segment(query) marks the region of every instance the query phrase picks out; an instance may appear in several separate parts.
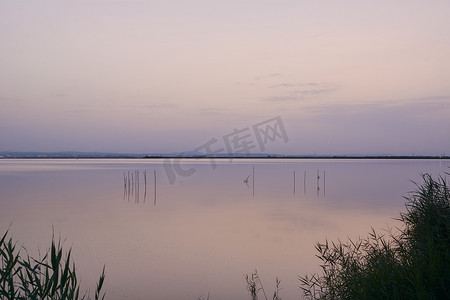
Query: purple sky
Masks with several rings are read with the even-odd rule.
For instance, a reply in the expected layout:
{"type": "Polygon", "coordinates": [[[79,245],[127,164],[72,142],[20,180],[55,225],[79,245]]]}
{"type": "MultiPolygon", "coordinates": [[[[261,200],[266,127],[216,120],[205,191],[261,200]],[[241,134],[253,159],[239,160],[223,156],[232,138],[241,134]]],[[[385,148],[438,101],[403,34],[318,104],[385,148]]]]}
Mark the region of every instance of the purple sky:
{"type": "Polygon", "coordinates": [[[0,1],[0,151],[95,151],[148,153],[191,151],[215,137],[223,145],[222,136],[280,115],[290,141],[276,140],[268,144],[266,152],[286,154],[379,154],[450,154],[450,1],[444,1],[112,1],[0,1]]]}

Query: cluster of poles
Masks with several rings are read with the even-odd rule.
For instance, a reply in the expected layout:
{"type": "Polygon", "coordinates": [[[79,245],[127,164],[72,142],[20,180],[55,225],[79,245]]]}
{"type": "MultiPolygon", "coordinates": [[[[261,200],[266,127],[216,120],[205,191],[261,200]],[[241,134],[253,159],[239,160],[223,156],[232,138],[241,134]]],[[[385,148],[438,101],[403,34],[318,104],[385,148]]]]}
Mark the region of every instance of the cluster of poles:
{"type": "MultiPolygon", "coordinates": [[[[323,183],[323,196],[325,196],[325,176],[326,174],[324,169],[323,172],[322,182],[320,181],[321,177],[320,174],[321,174],[319,169],[317,169],[316,180],[316,186],[317,196],[319,196],[321,188],[321,183],[323,183]]],[[[252,167],[252,193],[254,197],[255,195],[255,169],[256,168],[252,167]]],[[[295,196],[297,187],[296,171],[293,171],[293,193],[295,196]]],[[[306,169],[304,172],[303,181],[303,188],[305,196],[306,196],[307,192],[306,183],[307,173],[306,169]]],[[[242,181],[248,185],[249,185],[249,181],[250,175],[245,179],[242,181]]]]}
{"type": "MultiPolygon", "coordinates": [[[[141,202],[141,197],[144,204],[147,200],[147,186],[150,179],[146,170],[141,171],[139,170],[134,170],[132,171],[123,172],[124,199],[129,201],[133,200],[137,204],[141,202]],[[143,184],[141,188],[141,183],[143,184]]],[[[323,186],[323,196],[325,196],[325,170],[321,173],[319,169],[317,169],[316,176],[316,185],[317,197],[320,194],[321,186],[323,186]]],[[[156,170],[153,170],[153,204],[156,205],[157,201],[157,177],[156,170]]],[[[293,194],[295,195],[297,191],[297,186],[296,171],[293,171],[293,194]]],[[[306,197],[307,192],[306,184],[307,178],[307,171],[305,170],[303,175],[303,189],[306,197]]],[[[252,194],[255,195],[255,170],[253,166],[252,171],[252,194]]],[[[250,175],[244,181],[247,185],[250,175]]]]}
{"type": "MultiPolygon", "coordinates": [[[[317,196],[319,196],[320,190],[320,171],[321,170],[317,169],[316,180],[316,184],[317,196]]],[[[294,196],[296,193],[296,171],[293,171],[293,190],[294,196]]],[[[303,185],[304,193],[306,196],[306,184],[307,172],[305,169],[303,179],[303,185]]],[[[323,185],[323,196],[325,196],[325,170],[323,170],[323,179],[322,177],[323,185]]]]}
{"type": "MultiPolygon", "coordinates": [[[[133,198],[135,203],[140,203],[141,193],[143,193],[142,197],[143,199],[143,203],[145,203],[147,198],[147,183],[148,181],[147,170],[141,171],[135,170],[133,171],[128,171],[123,173],[124,193],[124,199],[128,199],[129,203],[133,198]],[[141,183],[143,180],[143,185],[141,190],[141,183]]],[[[156,205],[157,199],[157,179],[156,170],[153,170],[154,195],[153,200],[154,205],[156,205]]]]}

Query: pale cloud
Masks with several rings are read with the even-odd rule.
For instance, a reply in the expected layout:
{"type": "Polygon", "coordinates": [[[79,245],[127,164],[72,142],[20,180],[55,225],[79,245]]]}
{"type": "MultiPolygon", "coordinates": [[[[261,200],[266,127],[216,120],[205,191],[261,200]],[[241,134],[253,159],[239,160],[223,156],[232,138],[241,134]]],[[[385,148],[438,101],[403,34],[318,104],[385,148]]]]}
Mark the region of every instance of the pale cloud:
{"type": "Polygon", "coordinates": [[[337,84],[331,83],[313,82],[310,82],[306,83],[279,83],[268,87],[271,88],[283,88],[302,87],[321,86],[323,87],[326,86],[334,86],[337,84]]]}
{"type": "Polygon", "coordinates": [[[323,88],[311,89],[297,90],[293,91],[294,94],[298,94],[305,97],[308,96],[313,96],[322,94],[326,93],[330,93],[336,91],[337,89],[336,87],[333,87],[329,88],[323,88]]]}
{"type": "Polygon", "coordinates": [[[9,102],[19,102],[23,100],[16,98],[0,97],[0,102],[8,103],[9,102]]]}
{"type": "Polygon", "coordinates": [[[414,154],[439,155],[450,152],[450,139],[447,134],[450,127],[450,102],[445,98],[438,100],[426,100],[434,97],[421,97],[425,100],[411,102],[398,100],[382,101],[361,104],[339,103],[324,105],[313,105],[303,108],[308,112],[302,117],[286,116],[286,126],[289,130],[291,141],[298,143],[298,151],[302,153],[343,154],[353,153],[358,154],[414,154]]]}
{"type": "Polygon", "coordinates": [[[339,86],[333,83],[317,83],[282,83],[270,86],[271,89],[275,88],[279,88],[282,95],[272,96],[264,98],[265,101],[274,102],[291,102],[307,100],[319,96],[332,93],[338,90],[339,86]]]}
{"type": "Polygon", "coordinates": [[[254,75],[253,80],[261,80],[277,78],[281,78],[284,76],[280,73],[273,73],[269,74],[260,76],[255,76],[254,75]]]}
{"type": "Polygon", "coordinates": [[[274,102],[290,102],[302,100],[304,99],[303,97],[293,96],[274,96],[270,97],[264,98],[265,101],[274,102]]]}
{"type": "Polygon", "coordinates": [[[447,111],[450,111],[450,96],[423,96],[425,97],[398,99],[382,99],[374,101],[348,102],[339,102],[304,106],[304,108],[312,112],[313,111],[317,114],[331,115],[334,114],[345,115],[364,114],[371,115],[383,114],[401,117],[406,116],[409,118],[430,113],[430,112],[437,113],[436,116],[441,115],[447,111]]]}
{"type": "Polygon", "coordinates": [[[213,115],[211,116],[219,115],[223,115],[224,113],[223,109],[211,108],[204,108],[199,110],[199,113],[203,115],[213,115]]]}
{"type": "Polygon", "coordinates": [[[131,109],[135,110],[139,110],[143,109],[148,110],[156,110],[160,111],[165,110],[171,110],[177,108],[177,105],[172,103],[152,103],[148,104],[127,104],[119,105],[118,107],[131,109]]]}

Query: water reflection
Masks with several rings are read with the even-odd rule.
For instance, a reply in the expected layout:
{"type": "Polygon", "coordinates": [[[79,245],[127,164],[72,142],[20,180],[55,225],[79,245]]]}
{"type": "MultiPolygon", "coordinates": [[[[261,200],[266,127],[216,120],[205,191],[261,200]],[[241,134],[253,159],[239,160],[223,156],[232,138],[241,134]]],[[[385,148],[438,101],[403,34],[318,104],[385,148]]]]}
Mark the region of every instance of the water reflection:
{"type": "MultiPolygon", "coordinates": [[[[317,197],[319,197],[320,185],[320,181],[319,168],[317,171],[316,179],[316,183],[317,197]]],[[[305,169],[304,173],[303,186],[304,195],[307,196],[306,183],[307,172],[305,169]]],[[[293,171],[293,193],[295,196],[296,192],[296,185],[297,187],[296,178],[296,171],[293,171]]],[[[325,191],[326,187],[325,174],[325,170],[323,170],[323,196],[324,198],[326,194],[325,191]]]]}
{"type": "Polygon", "coordinates": [[[319,160],[243,160],[217,160],[217,169],[212,169],[208,162],[187,159],[183,164],[196,169],[195,176],[179,177],[172,185],[167,179],[162,161],[154,160],[9,160],[0,162],[0,229],[6,229],[12,221],[11,233],[31,250],[48,243],[53,225],[72,246],[80,274],[84,282],[96,282],[99,269],[106,265],[108,299],[195,299],[210,292],[211,299],[248,299],[242,275],[257,269],[268,286],[278,275],[282,286],[281,297],[287,299],[299,299],[297,275],[318,271],[320,262],[315,259],[314,244],[319,241],[343,239],[365,235],[372,228],[383,228],[404,209],[402,196],[415,187],[409,180],[420,181],[420,172],[429,172],[435,175],[448,171],[449,161],[319,160]]]}
{"type": "MultiPolygon", "coordinates": [[[[152,194],[153,205],[156,206],[157,202],[157,177],[156,169],[151,170],[130,170],[123,172],[123,199],[136,204],[145,204],[148,200],[148,195],[152,194]]],[[[271,190],[277,190],[280,196],[287,195],[287,190],[285,189],[286,181],[290,181],[288,171],[278,172],[272,168],[266,168],[262,166],[259,170],[262,180],[260,190],[265,193],[266,187],[270,187],[271,190]],[[271,182],[267,182],[267,177],[273,174],[277,174],[271,180],[271,182]],[[275,186],[279,183],[279,187],[275,186]]],[[[215,177],[221,177],[220,170],[214,172],[211,176],[201,177],[202,169],[197,170],[199,178],[191,183],[195,190],[208,189],[206,186],[211,184],[215,177]],[[204,185],[203,187],[198,185],[204,185]]],[[[325,175],[325,170],[316,169],[316,176],[314,177],[315,183],[316,197],[326,196],[325,191],[326,186],[325,175]],[[323,193],[319,193],[322,189],[323,193]]],[[[255,198],[256,182],[256,171],[255,166],[251,166],[251,171],[245,178],[243,177],[242,182],[251,192],[252,197],[255,198]]],[[[296,170],[292,171],[293,189],[293,195],[295,196],[297,192],[297,176],[296,170]]],[[[239,165],[234,165],[234,171],[230,169],[226,170],[226,174],[241,173],[243,166],[239,165]]],[[[303,179],[303,194],[307,198],[307,172],[305,169],[303,179]]],[[[181,181],[177,184],[171,185],[163,187],[166,190],[176,190],[181,187],[178,185],[183,185],[183,189],[185,182],[181,181]]],[[[225,180],[220,186],[225,189],[228,181],[225,180]]]]}
{"type": "MultiPolygon", "coordinates": [[[[321,197],[319,196],[326,197],[326,173],[325,169],[321,170],[317,169],[315,173],[317,174],[313,177],[315,184],[313,189],[316,191],[316,197],[321,197]],[[322,191],[322,193],[319,192],[322,191]]],[[[280,178],[285,178],[286,182],[292,180],[293,184],[292,190],[294,195],[298,194],[297,193],[297,171],[295,170],[291,173],[293,178],[289,180],[289,173],[287,172],[283,174],[276,174],[280,178]]],[[[307,170],[304,170],[303,175],[303,194],[306,198],[308,195],[307,183],[308,181],[307,170]]],[[[268,172],[272,173],[273,170],[262,169],[262,172],[268,172]]],[[[248,183],[249,176],[243,181],[248,183]]],[[[274,184],[270,184],[270,188],[274,188],[274,184]]],[[[284,186],[284,183],[279,182],[280,186],[284,186]]],[[[280,190],[280,196],[285,193],[280,190]]],[[[254,195],[254,186],[253,187],[253,197],[254,195]]],[[[268,183],[264,182],[264,186],[268,183]]],[[[254,179],[252,183],[254,184],[254,179]]]]}
{"type": "Polygon", "coordinates": [[[305,169],[304,174],[304,194],[306,197],[306,178],[307,172],[305,169]]]}
{"type": "MultiPolygon", "coordinates": [[[[132,171],[128,171],[123,173],[123,200],[127,199],[129,203],[131,201],[129,200],[134,198],[134,203],[138,205],[141,201],[145,204],[147,199],[147,170],[139,171],[141,170],[136,170],[132,171]],[[141,199],[141,182],[143,183],[143,187],[144,191],[143,190],[142,201],[141,199]]],[[[153,205],[156,206],[157,200],[157,183],[156,170],[153,170],[153,183],[154,181],[153,188],[154,194],[153,201],[153,205]]]]}

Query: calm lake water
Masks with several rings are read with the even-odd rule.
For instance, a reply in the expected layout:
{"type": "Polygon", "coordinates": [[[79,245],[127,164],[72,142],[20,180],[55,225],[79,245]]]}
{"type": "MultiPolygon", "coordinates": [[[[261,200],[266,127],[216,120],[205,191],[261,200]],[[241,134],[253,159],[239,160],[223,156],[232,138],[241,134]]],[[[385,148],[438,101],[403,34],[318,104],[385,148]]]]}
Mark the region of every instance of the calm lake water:
{"type": "Polygon", "coordinates": [[[315,256],[314,246],[318,241],[363,237],[372,228],[378,229],[398,225],[394,220],[404,208],[404,197],[415,188],[411,180],[420,181],[420,173],[443,174],[449,172],[450,160],[273,160],[215,159],[215,170],[209,160],[182,159],[179,166],[183,170],[191,169],[191,176],[177,176],[177,168],[165,168],[162,160],[109,160],[105,159],[73,160],[4,160],[0,161],[0,230],[2,235],[10,225],[10,233],[33,254],[49,246],[53,227],[56,234],[65,239],[64,245],[73,249],[73,255],[83,287],[93,289],[104,265],[106,265],[106,299],[193,299],[210,294],[210,299],[250,299],[246,290],[244,275],[257,269],[267,293],[273,293],[276,276],[281,280],[281,298],[286,299],[300,299],[298,275],[319,271],[319,260],[315,256]],[[175,181],[170,184],[167,169],[172,170],[175,181]]]}

